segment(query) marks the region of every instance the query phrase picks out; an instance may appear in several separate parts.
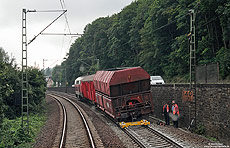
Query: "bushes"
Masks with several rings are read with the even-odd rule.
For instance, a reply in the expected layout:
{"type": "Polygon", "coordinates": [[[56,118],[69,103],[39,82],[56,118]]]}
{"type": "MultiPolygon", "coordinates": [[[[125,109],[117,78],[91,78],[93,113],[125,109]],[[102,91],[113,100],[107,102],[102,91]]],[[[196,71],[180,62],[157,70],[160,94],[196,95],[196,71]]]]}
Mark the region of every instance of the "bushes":
{"type": "MultiPolygon", "coordinates": [[[[5,117],[9,119],[13,119],[20,116],[20,108],[21,108],[20,104],[16,104],[16,100],[18,100],[18,103],[21,103],[21,79],[20,81],[21,76],[21,72],[16,69],[9,64],[5,63],[0,63],[0,78],[1,76],[0,83],[0,112],[1,120],[4,116],[5,117]]],[[[29,86],[28,90],[29,94],[29,112],[35,113],[41,111],[44,105],[45,101],[46,82],[44,77],[41,71],[37,69],[33,68],[29,68],[28,71],[28,80],[29,86]]]]}
{"type": "MultiPolygon", "coordinates": [[[[13,60],[10,61],[7,55],[4,50],[0,47],[0,118],[0,126],[1,128],[2,119],[5,117],[9,119],[13,119],[20,116],[21,108],[20,104],[21,102],[21,72],[17,66],[13,64],[13,60]]],[[[27,72],[28,72],[29,94],[29,107],[30,105],[29,112],[35,113],[41,110],[44,105],[45,100],[46,82],[43,73],[38,69],[30,67],[27,72]]]]}
{"type": "Polygon", "coordinates": [[[223,47],[224,48],[222,48],[217,52],[217,56],[216,56],[217,58],[218,63],[219,61],[220,67],[220,76],[224,79],[228,76],[230,76],[230,49],[227,49],[223,47]]]}
{"type": "Polygon", "coordinates": [[[34,140],[40,129],[44,123],[46,119],[44,115],[42,114],[40,115],[32,115],[29,117],[30,121],[30,124],[29,133],[20,126],[21,122],[21,118],[17,118],[13,120],[10,120],[5,118],[3,122],[2,127],[0,130],[0,148],[11,147],[16,147],[21,148],[21,147],[25,148],[28,147],[32,147],[32,144],[36,141],[34,140]]]}
{"type": "Polygon", "coordinates": [[[202,124],[198,124],[197,129],[196,128],[195,133],[199,134],[200,135],[205,135],[206,130],[204,125],[202,124]]]}
{"type": "Polygon", "coordinates": [[[38,69],[31,67],[27,70],[29,89],[28,87],[29,103],[29,110],[30,116],[29,120],[30,128],[30,133],[25,133],[25,131],[21,126],[21,118],[19,118],[21,114],[21,76],[22,74],[18,67],[14,64],[13,59],[10,61],[8,56],[2,48],[0,48],[0,147],[29,147],[34,140],[35,136],[44,122],[44,116],[31,115],[31,113],[35,114],[42,113],[44,110],[45,99],[46,83],[43,73],[38,69]]]}
{"type": "Polygon", "coordinates": [[[29,68],[28,70],[28,74],[29,92],[29,108],[30,112],[35,113],[40,112],[44,110],[45,99],[46,83],[43,73],[39,70],[34,68],[29,68]]]}

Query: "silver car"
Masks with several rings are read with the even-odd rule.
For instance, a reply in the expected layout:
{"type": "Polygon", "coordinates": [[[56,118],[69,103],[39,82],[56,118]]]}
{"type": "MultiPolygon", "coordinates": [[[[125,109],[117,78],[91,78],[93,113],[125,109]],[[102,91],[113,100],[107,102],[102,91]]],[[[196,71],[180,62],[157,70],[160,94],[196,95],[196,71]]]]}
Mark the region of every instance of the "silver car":
{"type": "Polygon", "coordinates": [[[161,84],[165,84],[165,83],[161,76],[150,76],[150,84],[152,85],[161,84]]]}

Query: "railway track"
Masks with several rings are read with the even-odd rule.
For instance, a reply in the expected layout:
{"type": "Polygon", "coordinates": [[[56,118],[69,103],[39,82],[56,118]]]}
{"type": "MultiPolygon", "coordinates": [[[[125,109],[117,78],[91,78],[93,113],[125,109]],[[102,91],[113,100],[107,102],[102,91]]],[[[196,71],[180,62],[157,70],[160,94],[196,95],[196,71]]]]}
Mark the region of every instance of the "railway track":
{"type": "Polygon", "coordinates": [[[182,146],[177,143],[173,141],[169,138],[163,135],[157,131],[152,128],[148,126],[135,126],[133,127],[125,128],[124,131],[127,135],[128,134],[140,147],[145,148],[153,148],[151,147],[163,148],[167,147],[168,148],[183,148],[182,146]]]}
{"type": "Polygon", "coordinates": [[[64,146],[64,142],[66,133],[67,123],[67,116],[66,109],[63,103],[58,99],[54,96],[52,96],[50,95],[52,99],[53,99],[61,106],[62,110],[63,118],[62,129],[60,139],[58,145],[59,148],[65,147],[64,146]]]}
{"type": "Polygon", "coordinates": [[[60,95],[54,94],[49,94],[49,96],[50,96],[56,100],[62,107],[63,117],[63,122],[62,131],[59,139],[60,139],[58,146],[56,144],[55,147],[63,148],[61,147],[89,147],[94,148],[96,147],[94,141],[93,137],[88,124],[80,108],[76,103],[65,97],[60,95]]]}
{"type": "MultiPolygon", "coordinates": [[[[165,136],[156,130],[149,126],[130,126],[130,127],[122,129],[126,135],[127,134],[138,146],[138,147],[145,148],[166,148],[164,147],[171,148],[183,148],[183,146],[182,146],[176,142],[165,136]]],[[[120,127],[119,123],[114,121],[111,117],[106,114],[105,115],[104,117],[116,124],[116,125],[120,127]]],[[[99,112],[103,112],[99,109],[98,110],[99,112]]]]}
{"type": "MultiPolygon", "coordinates": [[[[123,130],[138,146],[138,147],[145,148],[159,147],[160,148],[168,147],[177,148],[182,148],[182,146],[173,141],[169,138],[163,135],[149,126],[135,126],[131,127],[125,128],[123,130]]],[[[116,122],[115,122],[109,117],[107,115],[103,116],[105,117],[109,120],[112,120],[115,124],[119,126],[116,122]]],[[[64,95],[67,97],[71,97],[71,98],[75,97],[75,96],[67,94],[62,94],[60,95],[64,95]]]]}

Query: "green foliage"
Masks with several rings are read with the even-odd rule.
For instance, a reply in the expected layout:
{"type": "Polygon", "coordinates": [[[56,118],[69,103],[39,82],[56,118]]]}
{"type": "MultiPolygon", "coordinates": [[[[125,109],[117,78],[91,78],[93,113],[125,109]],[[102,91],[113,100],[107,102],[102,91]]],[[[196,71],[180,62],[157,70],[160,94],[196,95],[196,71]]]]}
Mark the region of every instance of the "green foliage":
{"type": "Polygon", "coordinates": [[[230,49],[227,49],[223,47],[224,48],[222,48],[217,52],[217,56],[216,56],[218,63],[219,61],[220,69],[220,76],[223,78],[227,78],[225,77],[229,76],[230,72],[230,49]]]}
{"type": "Polygon", "coordinates": [[[0,69],[4,71],[0,74],[2,78],[0,83],[2,87],[0,89],[2,93],[3,105],[4,103],[5,109],[4,107],[5,116],[8,118],[14,118],[18,115],[17,112],[19,110],[15,105],[15,101],[20,95],[20,84],[19,70],[7,63],[1,63],[1,67],[2,66],[0,69]]]}
{"type": "Polygon", "coordinates": [[[213,137],[211,137],[207,135],[206,134],[206,130],[204,125],[202,124],[198,124],[197,127],[194,132],[197,134],[204,136],[209,139],[213,141],[217,141],[217,139],[213,137]]]}
{"type": "MultiPolygon", "coordinates": [[[[181,80],[181,82],[187,82],[189,71],[189,47],[187,35],[190,31],[189,30],[190,19],[189,10],[194,9],[196,13],[196,57],[197,65],[214,63],[219,62],[221,75],[223,79],[227,78],[230,74],[229,67],[230,31],[230,5],[229,0],[214,0],[208,1],[202,0],[182,0],[178,1],[172,0],[137,0],[124,8],[120,13],[107,17],[99,18],[86,26],[84,31],[84,35],[76,40],[70,49],[69,56],[66,61],[62,63],[61,67],[66,69],[67,73],[66,75],[68,83],[71,85],[76,77],[83,75],[95,73],[98,69],[96,67],[96,60],[99,59],[100,63],[100,69],[106,69],[116,67],[124,67],[141,66],[152,75],[160,75],[169,82],[176,80],[181,80]],[[81,66],[85,66],[85,71],[80,71],[81,66]]],[[[59,72],[53,71],[53,78],[58,76],[59,82],[64,82],[64,71],[59,72]]]]}
{"type": "Polygon", "coordinates": [[[43,110],[45,102],[45,99],[46,83],[44,76],[40,70],[34,68],[30,68],[28,69],[28,73],[29,91],[29,106],[30,112],[34,113],[41,112],[43,110]]]}
{"type": "MultiPolygon", "coordinates": [[[[21,76],[22,78],[21,71],[16,67],[18,66],[13,64],[14,60],[13,59],[9,60],[9,58],[5,52],[1,47],[0,50],[0,129],[4,117],[10,119],[15,119],[15,118],[20,116],[21,110],[21,105],[20,107],[21,99],[21,76]]],[[[44,77],[41,71],[35,68],[28,68],[28,72],[29,94],[29,112],[34,113],[40,112],[44,109],[43,108],[45,101],[46,82],[44,77]]]]}
{"type": "Polygon", "coordinates": [[[217,141],[217,139],[213,137],[207,136],[205,137],[213,141],[217,141]]]}
{"type": "Polygon", "coordinates": [[[197,129],[195,129],[195,133],[201,135],[202,135],[209,139],[213,141],[217,141],[217,139],[213,137],[207,136],[206,134],[206,130],[204,125],[202,124],[198,124],[197,127],[197,129]]]}
{"type": "Polygon", "coordinates": [[[196,128],[195,133],[199,134],[200,135],[205,135],[205,130],[206,132],[205,126],[202,124],[198,124],[197,126],[197,130],[196,128]]]}
{"type": "Polygon", "coordinates": [[[17,84],[14,77],[15,75],[15,71],[16,71],[13,67],[11,63],[9,63],[9,59],[7,55],[3,49],[1,47],[0,49],[0,129],[1,127],[2,121],[4,117],[8,115],[9,107],[10,106],[6,103],[11,103],[13,99],[11,98],[15,92],[14,89],[17,84]]]}
{"type": "Polygon", "coordinates": [[[43,114],[39,115],[33,115],[29,116],[30,121],[29,132],[28,132],[20,126],[21,122],[21,118],[17,118],[13,120],[10,120],[5,118],[1,129],[0,130],[0,148],[11,147],[21,148],[32,147],[32,145],[35,141],[35,139],[39,132],[41,127],[44,125],[46,118],[43,114]]]}
{"type": "Polygon", "coordinates": [[[54,82],[55,85],[57,81],[58,83],[58,87],[60,83],[63,84],[64,84],[65,80],[65,76],[66,72],[65,74],[65,68],[62,66],[58,66],[54,67],[52,74],[52,79],[54,82]]]}

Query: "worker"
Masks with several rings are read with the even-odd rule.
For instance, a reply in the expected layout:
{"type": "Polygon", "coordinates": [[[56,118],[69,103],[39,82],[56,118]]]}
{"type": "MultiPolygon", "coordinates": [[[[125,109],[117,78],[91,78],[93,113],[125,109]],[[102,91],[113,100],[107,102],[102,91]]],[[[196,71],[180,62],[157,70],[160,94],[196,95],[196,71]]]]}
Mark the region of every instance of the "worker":
{"type": "Polygon", "coordinates": [[[167,125],[169,125],[169,111],[170,113],[169,105],[166,103],[163,107],[163,111],[165,119],[166,126],[167,125]]]}
{"type": "Polygon", "coordinates": [[[178,119],[180,115],[179,112],[179,108],[177,104],[176,105],[175,100],[173,100],[172,103],[172,113],[173,115],[172,116],[173,124],[175,128],[178,128],[178,119]]]}

